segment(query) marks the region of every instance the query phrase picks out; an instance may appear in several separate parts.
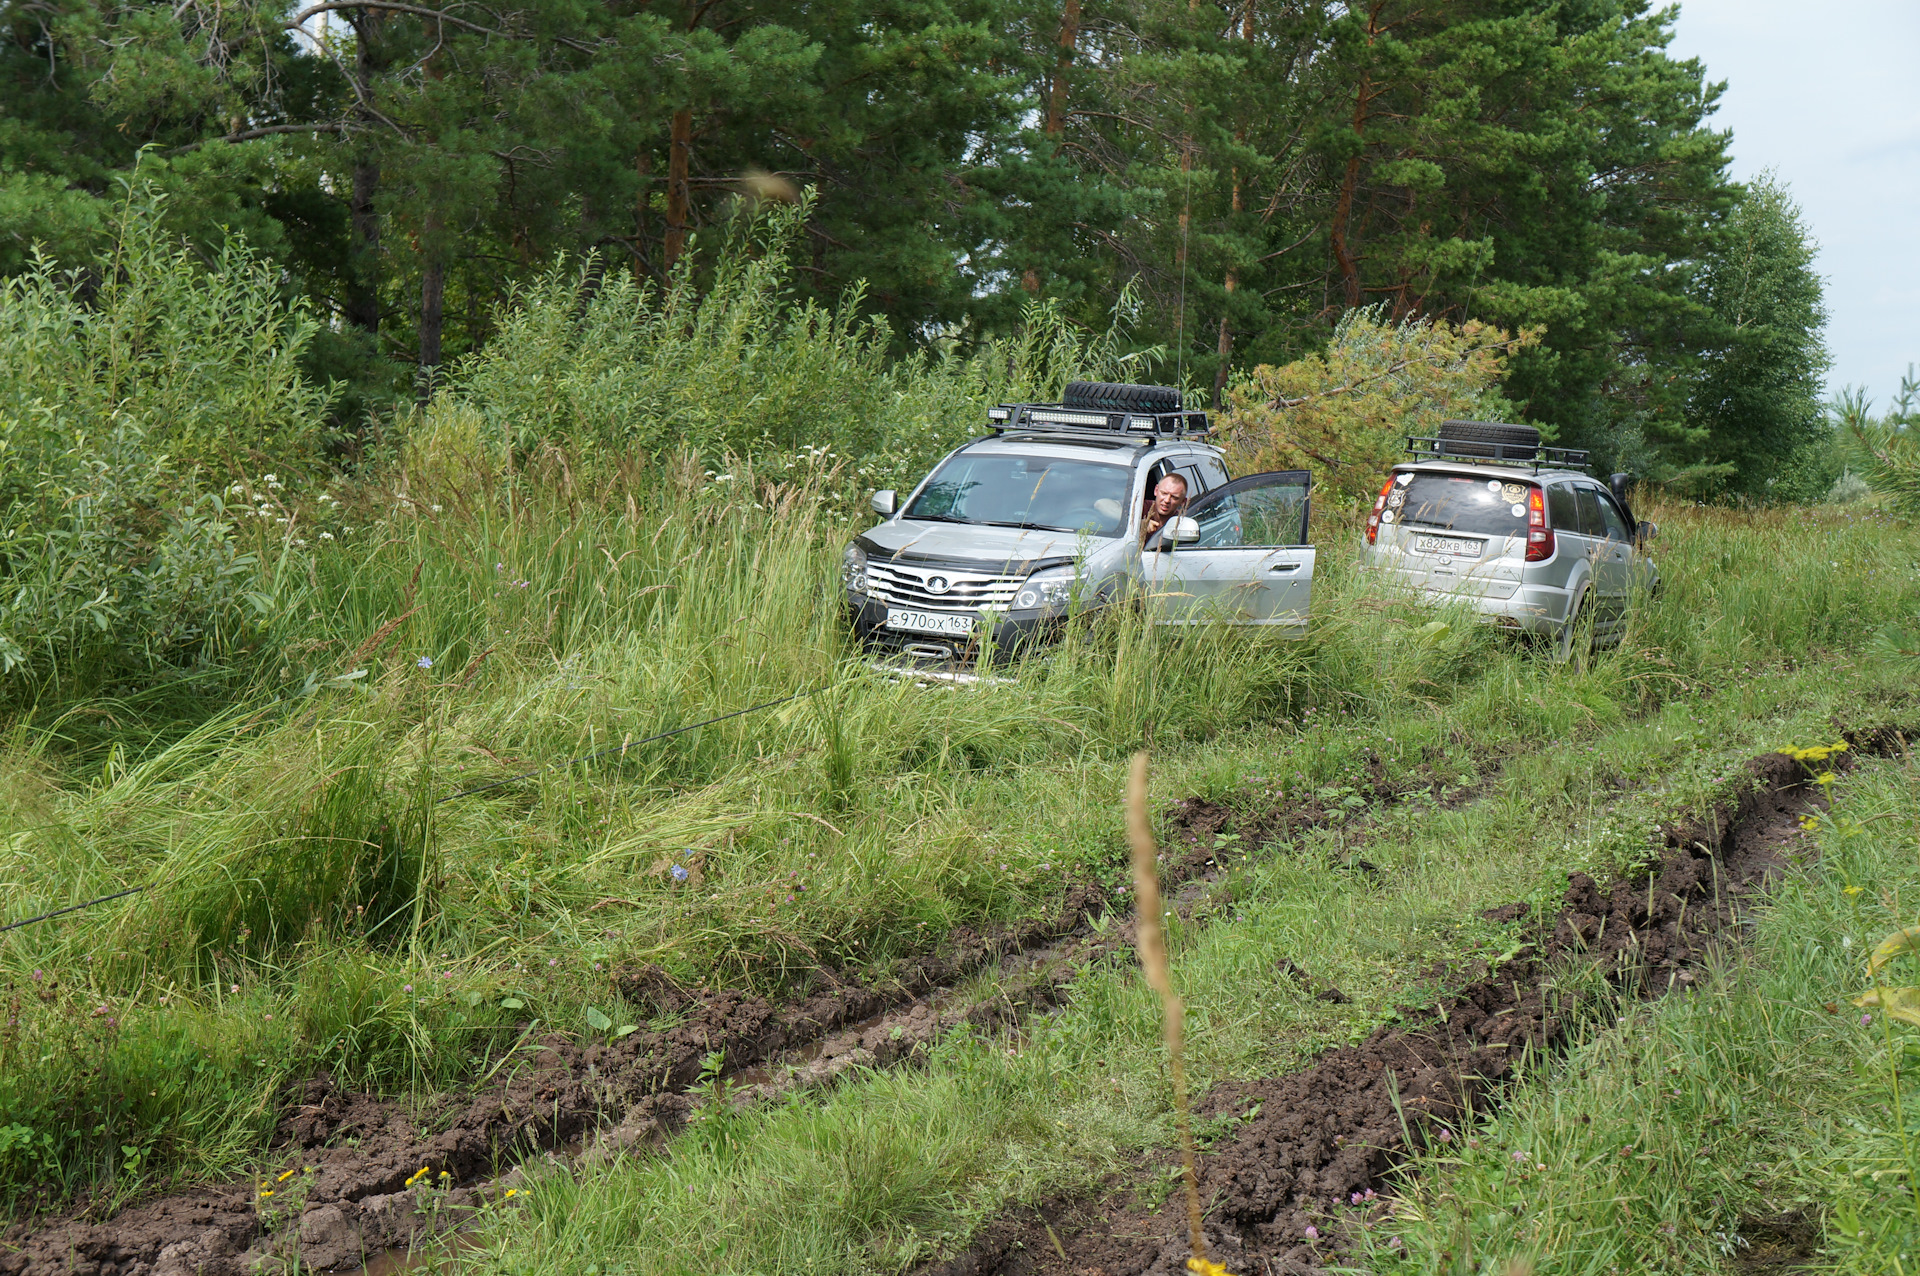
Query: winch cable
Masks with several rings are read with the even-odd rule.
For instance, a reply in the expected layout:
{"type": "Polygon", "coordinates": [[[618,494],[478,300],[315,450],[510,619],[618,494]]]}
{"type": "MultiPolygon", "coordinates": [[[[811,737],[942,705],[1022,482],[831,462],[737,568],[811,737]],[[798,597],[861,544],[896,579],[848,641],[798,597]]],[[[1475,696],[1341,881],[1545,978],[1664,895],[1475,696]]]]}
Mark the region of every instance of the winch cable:
{"type": "Polygon", "coordinates": [[[818,686],[753,706],[635,740],[628,741],[572,759],[541,765],[520,773],[447,795],[435,800],[436,805],[483,792],[532,777],[552,768],[574,765],[619,753],[623,754],[632,748],[669,738],[721,722],[809,697],[839,684],[826,683],[818,686]]]}
{"type": "MultiPolygon", "coordinates": [[[[776,699],[593,752],[579,757],[542,765],[517,774],[438,798],[432,804],[437,805],[480,793],[535,776],[556,767],[571,766],[616,754],[623,754],[633,748],[666,739],[729,720],[804,699],[841,684],[829,682],[776,699]]],[[[137,886],[0,926],[2,933],[149,890],[150,886],[137,886]]]]}

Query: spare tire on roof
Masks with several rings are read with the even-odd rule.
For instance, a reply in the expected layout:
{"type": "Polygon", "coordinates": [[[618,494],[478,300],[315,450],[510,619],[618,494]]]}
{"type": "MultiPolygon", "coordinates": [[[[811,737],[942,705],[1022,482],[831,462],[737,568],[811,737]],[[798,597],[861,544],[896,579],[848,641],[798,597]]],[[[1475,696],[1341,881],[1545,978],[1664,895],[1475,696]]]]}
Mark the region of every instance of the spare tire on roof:
{"type": "Polygon", "coordinates": [[[1503,423],[1451,420],[1441,423],[1437,436],[1442,444],[1441,452],[1445,455],[1500,459],[1515,461],[1530,461],[1541,445],[1539,431],[1533,426],[1503,423]]]}
{"type": "Polygon", "coordinates": [[[1066,386],[1062,401],[1064,408],[1155,413],[1178,412],[1183,406],[1180,391],[1174,387],[1121,383],[1074,381],[1066,386]]]}

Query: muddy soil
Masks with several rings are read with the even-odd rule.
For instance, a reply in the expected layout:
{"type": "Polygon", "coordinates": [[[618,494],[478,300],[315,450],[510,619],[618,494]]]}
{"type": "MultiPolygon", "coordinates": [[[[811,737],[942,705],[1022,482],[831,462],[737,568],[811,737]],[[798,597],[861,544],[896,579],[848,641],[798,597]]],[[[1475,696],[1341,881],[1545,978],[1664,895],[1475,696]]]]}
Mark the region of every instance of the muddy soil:
{"type": "MultiPolygon", "coordinates": [[[[1132,951],[1132,928],[1127,895],[1085,881],[1065,888],[1051,916],[987,930],[957,929],[933,952],[902,961],[882,980],[861,981],[839,971],[819,970],[811,992],[783,1005],[738,990],[678,987],[655,967],[616,969],[612,980],[623,997],[675,1021],[669,1029],[639,1032],[613,1044],[586,1045],[555,1035],[528,1047],[509,1075],[475,1096],[446,1100],[421,1113],[393,1099],[342,1091],[321,1075],[289,1098],[261,1180],[298,1170],[263,1199],[259,1180],[205,1186],[138,1202],[106,1215],[83,1202],[63,1214],[16,1223],[0,1236],[0,1276],[248,1276],[297,1263],[306,1270],[358,1269],[369,1256],[412,1245],[429,1232],[457,1229],[482,1205],[513,1187],[525,1162],[546,1157],[596,1159],[661,1139],[685,1122],[708,1057],[721,1051],[731,1098],[744,1104],[831,1080],[850,1068],[899,1062],[960,1024],[993,1028],[1055,1003],[1086,963],[1132,951]],[[992,972],[991,993],[971,1000],[958,993],[959,983],[992,972]]],[[[1190,798],[1170,810],[1162,879],[1181,913],[1198,918],[1224,900],[1215,838],[1231,828],[1250,852],[1335,823],[1359,829],[1366,816],[1283,795],[1234,807],[1190,798]]],[[[1349,785],[1369,806],[1386,806],[1416,794],[1451,804],[1472,794],[1416,778],[1390,783],[1377,757],[1349,785]]]]}
{"type": "MultiPolygon", "coordinates": [[[[1622,992],[1658,995],[1693,982],[1695,968],[1715,942],[1738,942],[1737,927],[1790,857],[1809,848],[1797,818],[1823,801],[1802,765],[1779,753],[1749,762],[1754,789],[1701,819],[1664,827],[1655,863],[1603,887],[1583,873],[1571,873],[1560,911],[1548,918],[1529,917],[1526,904],[1483,913],[1532,937],[1532,945],[1496,969],[1455,972],[1466,986],[1432,1006],[1402,1009],[1402,1023],[1383,1026],[1358,1046],[1330,1050],[1306,1071],[1218,1087],[1196,1106],[1196,1119],[1237,1118],[1232,1133],[1201,1159],[1200,1196],[1208,1207],[1206,1235],[1213,1258],[1236,1272],[1317,1273],[1343,1264],[1338,1237],[1387,1213],[1388,1173],[1416,1148],[1496,1105],[1523,1052],[1555,1049],[1567,1041],[1567,1011],[1551,990],[1571,962],[1593,963],[1622,992]]],[[[1149,1167],[1093,1199],[1058,1201],[997,1219],[961,1256],[922,1269],[918,1276],[1158,1276],[1182,1272],[1190,1250],[1178,1196],[1156,1210],[1158,1167],[1149,1167]]],[[[1884,752],[1904,745],[1896,732],[1854,738],[1854,749],[1884,752]]]]}

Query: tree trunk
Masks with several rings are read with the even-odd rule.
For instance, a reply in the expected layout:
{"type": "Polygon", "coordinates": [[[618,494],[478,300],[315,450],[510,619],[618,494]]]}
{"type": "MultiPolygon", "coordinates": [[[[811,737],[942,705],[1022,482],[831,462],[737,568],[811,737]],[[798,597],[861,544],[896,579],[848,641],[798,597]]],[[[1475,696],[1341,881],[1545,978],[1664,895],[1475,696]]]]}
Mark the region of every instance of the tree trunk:
{"type": "Polygon", "coordinates": [[[1045,128],[1046,136],[1056,137],[1063,131],[1067,92],[1066,74],[1075,57],[1081,17],[1081,0],[1064,0],[1063,13],[1057,42],[1059,47],[1050,83],[1045,128]]]}
{"type": "Polygon", "coordinates": [[[422,272],[419,346],[420,397],[423,404],[431,397],[435,370],[441,361],[446,273],[444,249],[439,242],[440,221],[436,215],[428,213],[422,233],[423,268],[422,272]]]}
{"type": "Polygon", "coordinates": [[[691,109],[683,108],[672,115],[667,186],[666,226],[663,255],[664,272],[671,274],[684,251],[687,235],[690,203],[688,181],[691,134],[691,109]]]}
{"type": "MultiPolygon", "coordinates": [[[[1363,301],[1358,269],[1358,257],[1349,241],[1348,234],[1361,164],[1361,152],[1357,150],[1346,164],[1330,228],[1330,243],[1339,275],[1344,299],[1348,308],[1357,308],[1363,301]]],[[[1370,71],[1362,71],[1357,88],[1351,125],[1356,141],[1364,145],[1365,128],[1370,116],[1371,99],[1378,91],[1371,79],[1370,71]]],[[[1380,33],[1378,23],[1379,9],[1377,5],[1369,15],[1367,42],[1370,49],[1380,33]]]]}
{"type": "MultiPolygon", "coordinates": [[[[380,222],[374,205],[381,175],[379,156],[366,146],[354,157],[349,198],[351,238],[347,295],[344,309],[347,320],[370,335],[378,335],[381,317],[378,290],[380,259],[380,222]]],[[[360,102],[372,101],[375,79],[385,67],[377,36],[385,14],[377,10],[349,11],[356,47],[354,71],[360,102]]],[[[364,131],[376,122],[364,107],[357,112],[364,131]]]]}
{"type": "Polygon", "coordinates": [[[380,176],[380,166],[376,157],[362,156],[356,159],[352,171],[350,199],[351,243],[345,315],[349,322],[371,335],[377,335],[380,325],[378,282],[380,227],[374,204],[380,176]]]}
{"type": "Polygon", "coordinates": [[[635,165],[637,192],[635,200],[634,249],[632,268],[636,283],[647,283],[649,276],[647,253],[647,212],[650,195],[651,171],[651,153],[644,146],[636,152],[635,165]]]}

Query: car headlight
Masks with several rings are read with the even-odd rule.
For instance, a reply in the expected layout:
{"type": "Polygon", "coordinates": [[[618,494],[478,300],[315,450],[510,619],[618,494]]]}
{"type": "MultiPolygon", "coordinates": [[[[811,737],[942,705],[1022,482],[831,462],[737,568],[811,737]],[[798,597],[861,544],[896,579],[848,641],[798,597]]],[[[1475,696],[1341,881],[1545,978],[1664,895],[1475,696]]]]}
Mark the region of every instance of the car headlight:
{"type": "Polygon", "coordinates": [[[864,595],[868,592],[867,571],[868,557],[865,551],[856,544],[850,544],[843,555],[842,570],[843,585],[850,594],[864,595]]]}
{"type": "Polygon", "coordinates": [[[1070,565],[1035,572],[1023,583],[1015,599],[1015,606],[1022,609],[1033,609],[1047,607],[1065,607],[1071,602],[1075,571],[1070,565]]]}

